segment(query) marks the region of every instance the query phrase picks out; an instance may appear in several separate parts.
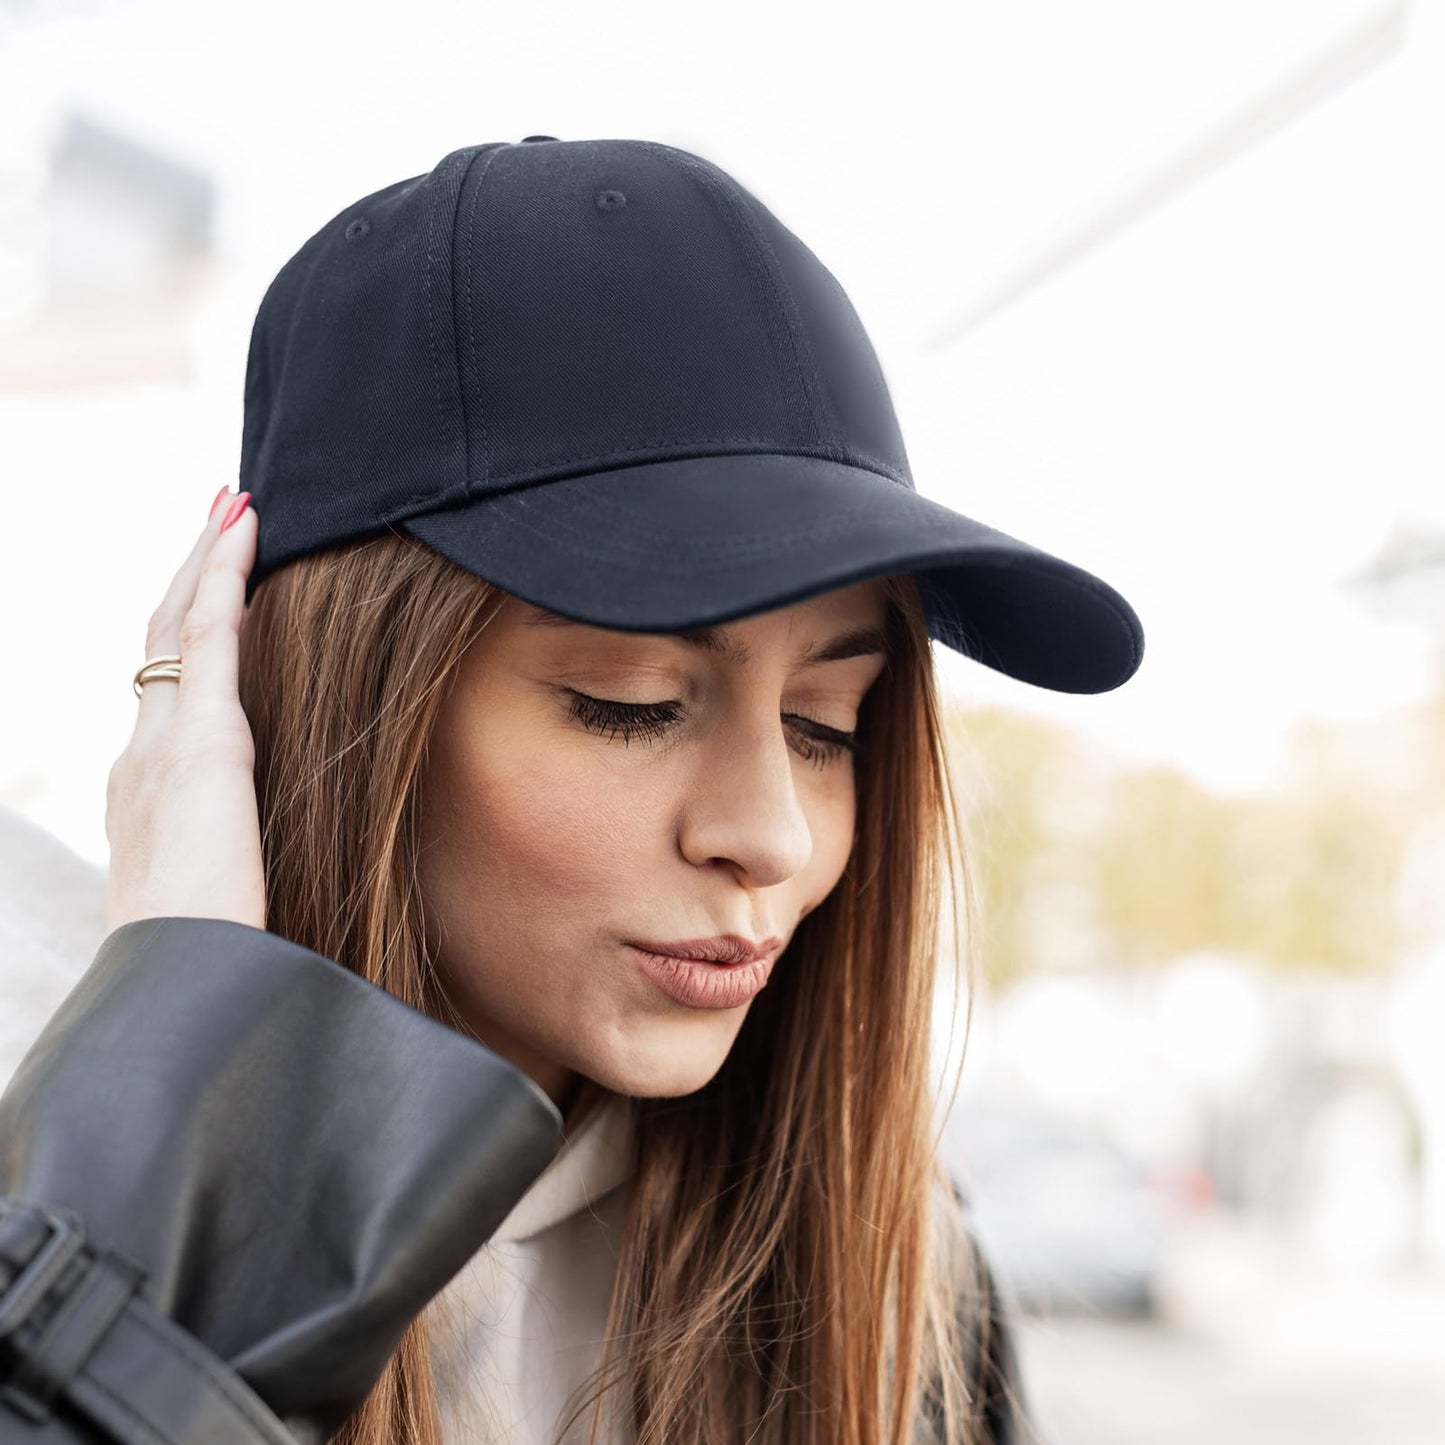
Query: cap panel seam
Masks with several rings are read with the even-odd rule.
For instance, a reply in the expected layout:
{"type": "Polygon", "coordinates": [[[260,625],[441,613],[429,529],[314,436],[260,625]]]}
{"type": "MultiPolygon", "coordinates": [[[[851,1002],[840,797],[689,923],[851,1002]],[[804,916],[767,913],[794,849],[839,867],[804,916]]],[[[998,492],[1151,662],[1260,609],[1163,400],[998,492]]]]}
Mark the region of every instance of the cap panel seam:
{"type": "MultiPolygon", "coordinates": [[[[438,297],[439,281],[436,264],[436,250],[440,239],[442,199],[449,172],[444,170],[431,187],[428,207],[425,252],[424,299],[432,364],[434,392],[438,409],[439,424],[445,436],[447,421],[439,334],[438,297]]],[[[455,381],[463,444],[463,474],[465,478],[469,457],[465,404],[460,368],[457,364],[455,381]]],[[[462,167],[451,209],[454,214],[462,183],[475,156],[471,156],[462,167]]],[[[411,500],[424,500],[437,494],[412,492],[411,500]]],[[[453,361],[457,358],[455,343],[455,316],[453,311],[453,361]]],[[[452,161],[450,170],[455,171],[457,160],[449,156],[452,161]]],[[[451,299],[450,283],[446,285],[448,303],[451,299]]],[[[449,495],[444,485],[441,496],[449,495]]]]}
{"type": "MultiPolygon", "coordinates": [[[[474,156],[464,175],[456,209],[460,218],[461,200],[472,167],[479,158],[484,162],[467,203],[467,213],[463,233],[465,296],[462,308],[467,324],[466,345],[476,383],[477,436],[480,466],[474,469],[472,462],[472,431],[465,388],[459,363],[459,384],[463,410],[464,432],[467,443],[467,467],[464,489],[466,495],[472,494],[474,484],[484,484],[490,480],[490,460],[481,366],[478,359],[475,328],[476,311],[473,295],[473,278],[472,249],[475,238],[475,220],[478,202],[487,170],[504,143],[498,142],[474,156]]],[[[455,317],[458,302],[456,278],[457,258],[456,222],[454,218],[452,254],[452,297],[455,317]]]]}
{"type": "Polygon", "coordinates": [[[761,270],[776,311],[781,320],[797,384],[806,407],[814,444],[827,448],[831,459],[841,460],[836,446],[825,441],[819,421],[817,403],[810,377],[800,354],[799,338],[791,309],[783,294],[770,250],[740,198],[692,154],[670,146],[643,140],[638,145],[692,175],[712,194],[721,199],[726,213],[735,218],[735,232],[740,231],[745,241],[750,241],[756,267],[761,270]]]}

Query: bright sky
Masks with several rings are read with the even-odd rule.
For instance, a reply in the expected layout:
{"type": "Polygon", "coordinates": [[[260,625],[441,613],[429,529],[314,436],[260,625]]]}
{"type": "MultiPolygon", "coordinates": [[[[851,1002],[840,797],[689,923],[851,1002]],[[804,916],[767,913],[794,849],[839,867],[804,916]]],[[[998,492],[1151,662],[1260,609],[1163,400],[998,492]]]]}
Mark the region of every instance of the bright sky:
{"type": "Polygon", "coordinates": [[[150,4],[34,6],[0,20],[0,119],[17,149],[71,105],[214,175],[221,189],[222,284],[196,321],[197,384],[76,394],[0,394],[0,467],[9,515],[0,535],[0,587],[12,680],[0,734],[0,777],[31,815],[101,862],[104,774],[128,735],[146,620],[222,482],[235,483],[245,351],[256,303],[275,270],[320,224],[361,195],[430,167],[456,146],[526,135],[651,137],[705,154],[759,195],[839,276],[871,333],[893,390],[919,491],[1096,572],[1134,603],[1148,637],[1141,671],[1116,693],[1076,697],[1037,689],[937,650],[949,690],[1054,716],[1124,758],[1169,760],[1222,789],[1266,786],[1299,719],[1366,715],[1429,690],[1434,642],[1422,625],[1378,616],[1338,584],[1365,563],[1400,517],[1445,523],[1441,428],[1445,223],[1439,180],[1445,131],[1445,6],[1360,0],[1185,0],[1115,3],[893,4],[879,14],[740,2],[706,24],[694,8],[636,1],[499,10],[418,0],[404,6],[321,4],[261,0],[226,11],[154,0],[150,4]],[[1137,197],[1286,98],[1314,95],[1297,116],[1150,207],[1137,197]],[[1051,275],[941,347],[939,332],[1006,291],[1028,257],[1051,275]],[[74,578],[57,575],[58,541],[74,578]]]}

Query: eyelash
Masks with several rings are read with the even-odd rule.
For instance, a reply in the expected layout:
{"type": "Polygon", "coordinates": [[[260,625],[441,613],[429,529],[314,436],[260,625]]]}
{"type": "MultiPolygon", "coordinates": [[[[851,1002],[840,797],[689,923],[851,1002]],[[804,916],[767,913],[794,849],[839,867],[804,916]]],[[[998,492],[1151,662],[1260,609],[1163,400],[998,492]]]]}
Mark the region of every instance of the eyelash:
{"type": "MultiPolygon", "coordinates": [[[[596,698],[567,688],[572,701],[570,716],[592,731],[610,731],[614,738],[619,730],[628,742],[634,732],[643,737],[660,735],[679,719],[678,704],[670,702],[636,705],[596,698]]],[[[850,755],[856,757],[863,752],[863,744],[857,734],[842,732],[799,715],[787,714],[790,718],[807,723],[815,732],[801,735],[807,746],[801,751],[805,759],[823,766],[850,755]]]]}

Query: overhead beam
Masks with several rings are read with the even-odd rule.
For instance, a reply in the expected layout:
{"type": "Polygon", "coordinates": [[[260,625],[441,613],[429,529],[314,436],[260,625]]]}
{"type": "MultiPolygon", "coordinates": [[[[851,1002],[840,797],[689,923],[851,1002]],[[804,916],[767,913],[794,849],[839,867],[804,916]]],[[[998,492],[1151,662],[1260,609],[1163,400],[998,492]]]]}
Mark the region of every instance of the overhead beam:
{"type": "Polygon", "coordinates": [[[1316,48],[1306,59],[1270,85],[1243,94],[1134,167],[1106,193],[1067,216],[958,305],[942,323],[923,333],[918,348],[923,355],[939,354],[1042,283],[1106,243],[1168,200],[1265,140],[1401,49],[1408,0],[1390,0],[1316,48]]]}

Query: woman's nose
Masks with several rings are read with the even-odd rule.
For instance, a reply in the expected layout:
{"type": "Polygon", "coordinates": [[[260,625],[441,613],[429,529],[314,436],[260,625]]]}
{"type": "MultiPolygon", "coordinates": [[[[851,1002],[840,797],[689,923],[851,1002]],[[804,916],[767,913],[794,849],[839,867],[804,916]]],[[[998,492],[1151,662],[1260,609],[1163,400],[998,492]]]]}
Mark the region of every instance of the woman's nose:
{"type": "Polygon", "coordinates": [[[815,845],[813,825],[797,782],[798,755],[793,751],[782,723],[775,716],[770,725],[735,725],[723,743],[702,759],[680,825],[680,844],[686,856],[696,864],[724,858],[743,869],[754,887],[772,886],[799,874],[812,858],[815,845]]]}

